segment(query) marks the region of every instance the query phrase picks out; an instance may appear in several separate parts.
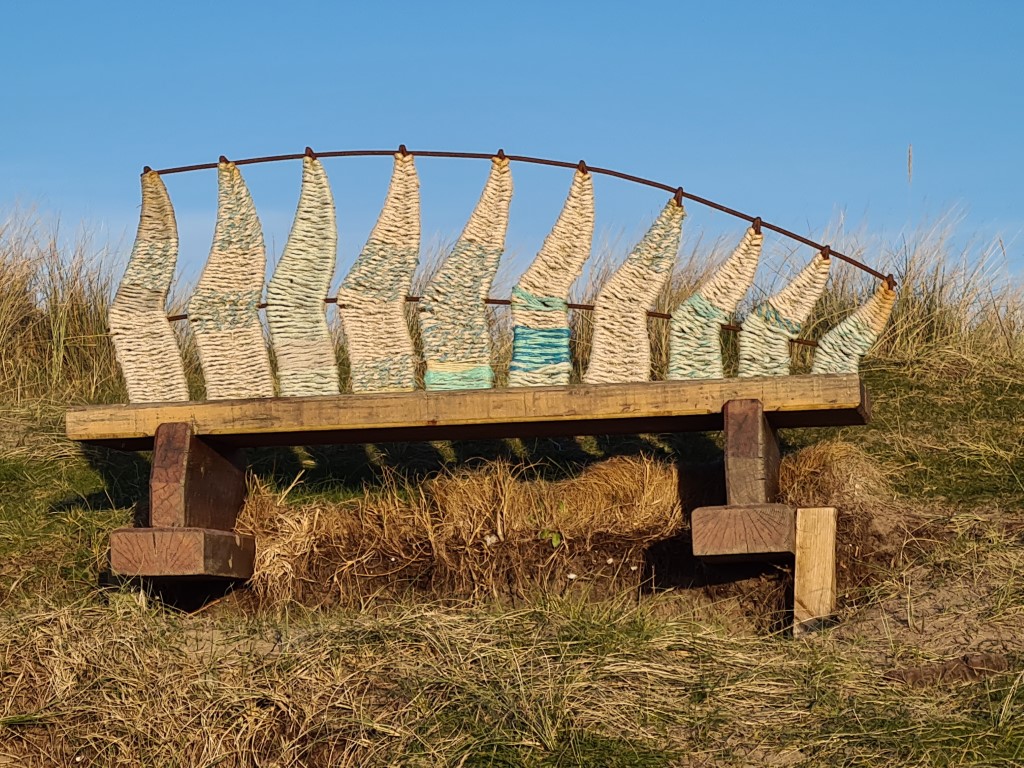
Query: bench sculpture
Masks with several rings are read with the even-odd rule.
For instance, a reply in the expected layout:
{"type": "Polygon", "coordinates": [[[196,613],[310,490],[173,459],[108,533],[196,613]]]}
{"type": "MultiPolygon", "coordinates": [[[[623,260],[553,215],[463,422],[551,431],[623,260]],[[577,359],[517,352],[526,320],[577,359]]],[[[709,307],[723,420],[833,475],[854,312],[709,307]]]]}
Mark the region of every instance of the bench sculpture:
{"type": "Polygon", "coordinates": [[[679,431],[724,429],[728,506],[695,509],[692,520],[694,554],[705,557],[759,557],[782,552],[796,553],[796,627],[831,613],[833,600],[835,509],[797,509],[778,504],[778,427],[866,424],[870,406],[858,375],[858,363],[884,329],[896,296],[894,279],[795,234],[674,188],[605,169],[517,156],[406,151],[382,150],[291,155],[143,172],[139,235],[109,314],[110,331],[129,392],[129,405],[73,407],[67,412],[67,433],[75,440],[127,449],[153,449],[149,527],[117,530],[111,536],[111,571],[125,576],[247,579],[252,573],[255,544],[232,531],[245,494],[245,468],[239,449],[247,446],[679,431]],[[217,168],[218,214],[212,250],[186,311],[202,366],[206,401],[190,402],[185,372],[172,325],[165,306],[179,251],[174,211],[162,177],[177,172],[217,168]],[[733,255],[670,314],[668,380],[651,382],[650,307],[671,273],[680,245],[685,198],[714,207],[750,222],[733,255]],[[419,297],[409,296],[420,252],[419,186],[415,156],[489,158],[490,172],[479,201],[455,246],[419,297]],[[569,304],[569,290],[590,255],[594,223],[593,174],[617,176],[673,193],[650,229],[589,305],[569,304]],[[507,300],[488,298],[504,245],[512,190],[511,161],[535,162],[574,169],[568,195],[555,225],[507,300]],[[332,193],[321,158],[354,155],[394,156],[391,183],[380,217],[335,297],[326,297],[336,264],[337,229],[332,193]],[[302,160],[302,187],[293,228],[262,302],[266,255],[259,218],[238,166],[273,160],[302,160]],[[818,341],[810,375],[790,375],[790,349],[824,289],[834,257],[855,264],[881,279],[874,295],[818,341]],[[790,284],[751,310],[739,329],[727,323],[754,282],[765,228],[815,247],[816,254],[790,284]],[[514,329],[507,388],[494,388],[486,304],[510,305],[514,329]],[[592,349],[581,383],[571,385],[570,309],[592,312],[592,349]],[[347,345],[352,395],[342,393],[324,304],[337,303],[347,345]],[[726,379],[722,357],[722,326],[739,332],[738,376],[726,379]],[[405,318],[405,306],[417,300],[422,362],[405,318]],[[417,391],[417,362],[426,363],[421,389],[417,391]],[[263,308],[275,364],[264,341],[263,308]]]}

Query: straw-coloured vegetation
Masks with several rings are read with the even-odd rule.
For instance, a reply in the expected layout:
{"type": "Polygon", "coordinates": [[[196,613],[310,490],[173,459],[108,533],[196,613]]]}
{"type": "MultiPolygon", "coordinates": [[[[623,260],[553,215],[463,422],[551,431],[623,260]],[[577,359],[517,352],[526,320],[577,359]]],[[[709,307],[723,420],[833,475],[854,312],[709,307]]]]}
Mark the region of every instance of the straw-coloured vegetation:
{"type": "MultiPolygon", "coordinates": [[[[755,569],[695,562],[687,556],[688,509],[721,499],[715,436],[658,436],[263,451],[251,455],[251,494],[239,526],[259,539],[257,572],[251,584],[193,614],[177,613],[127,585],[101,585],[108,531],[131,522],[149,467],[144,457],[81,450],[61,437],[63,408],[70,402],[119,402],[124,394],[104,325],[117,270],[109,255],[84,243],[70,248],[23,214],[0,225],[0,765],[300,766],[449,765],[1018,765],[1024,758],[1024,482],[1024,288],[999,271],[999,246],[953,252],[954,231],[943,224],[888,249],[840,232],[835,246],[896,274],[901,290],[892,321],[864,368],[865,381],[875,401],[874,423],[865,428],[784,431],[783,494],[790,503],[839,507],[839,622],[806,642],[776,634],[787,600],[788,562],[755,569]]],[[[808,328],[813,339],[855,307],[873,286],[839,263],[808,328]]],[[[732,244],[689,244],[656,308],[665,311],[686,296],[732,244]]],[[[801,265],[807,253],[784,251],[767,251],[754,302],[801,265]]],[[[497,307],[492,316],[496,374],[501,382],[509,356],[507,312],[497,307]]],[[[588,313],[575,311],[572,318],[576,378],[586,363],[590,333],[588,313]]],[[[655,377],[664,373],[666,321],[650,319],[655,377]]],[[[609,269],[597,264],[575,289],[575,301],[592,299],[609,269]]],[[[192,342],[184,324],[179,330],[192,392],[202,391],[192,342]]],[[[726,333],[726,370],[736,370],[735,337],[726,333]]]]}
{"type": "Polygon", "coordinates": [[[573,582],[614,592],[638,585],[645,546],[678,534],[683,522],[673,467],[643,456],[614,458],[585,468],[579,475],[556,481],[524,478],[528,469],[500,460],[478,469],[449,470],[414,485],[387,469],[380,485],[343,503],[315,500],[292,503],[262,487],[249,499],[238,529],[258,535],[259,564],[252,585],[257,596],[275,603],[299,600],[358,604],[370,594],[413,592],[430,599],[460,599],[491,596],[513,600],[542,587],[559,593],[573,582]]]}

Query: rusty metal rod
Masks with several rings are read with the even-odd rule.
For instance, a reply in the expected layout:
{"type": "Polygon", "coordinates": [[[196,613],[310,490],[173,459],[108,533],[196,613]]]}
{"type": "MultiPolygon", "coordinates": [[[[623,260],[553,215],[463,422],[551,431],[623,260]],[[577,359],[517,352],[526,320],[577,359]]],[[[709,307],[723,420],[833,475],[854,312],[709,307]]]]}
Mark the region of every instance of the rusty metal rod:
{"type": "MultiPolygon", "coordinates": [[[[673,193],[677,200],[684,198],[749,222],[759,231],[763,228],[770,230],[850,264],[887,283],[891,288],[895,288],[897,282],[892,274],[886,275],[855,259],[784,228],[702,197],[684,191],[682,187],[669,185],[641,177],[609,169],[591,166],[579,161],[575,163],[520,155],[506,155],[500,148],[497,153],[479,153],[432,151],[410,151],[402,144],[397,152],[422,157],[473,159],[490,159],[496,156],[506,157],[511,161],[573,169],[609,176],[673,193]]],[[[307,155],[321,158],[387,156],[395,154],[396,150],[350,150],[323,152],[313,152],[308,146],[305,153],[277,155],[243,159],[231,161],[236,165],[244,165],[301,159],[307,155]]],[[[218,168],[218,163],[201,164],[159,169],[155,172],[162,175],[218,168]]],[[[152,170],[147,165],[144,172],[152,170]]]]}
{"type": "MultiPolygon", "coordinates": [[[[510,306],[512,302],[508,299],[486,298],[484,303],[489,305],[502,306],[510,306]]],[[[596,307],[592,304],[567,303],[568,308],[589,311],[593,311],[596,307]]],[[[646,314],[648,318],[663,319],[671,319],[671,314],[649,310],[646,314]]],[[[818,342],[802,339],[793,339],[790,343],[807,346],[816,347],[818,342]]],[[[721,328],[726,331],[736,333],[742,330],[740,326],[729,324],[722,324],[721,328]]],[[[171,322],[188,320],[188,314],[179,314],[166,317],[171,322]]],[[[324,304],[334,304],[344,308],[345,304],[339,304],[337,298],[328,297],[324,299],[324,304]]],[[[406,296],[406,302],[418,302],[422,298],[417,296],[406,296]]],[[[256,309],[264,309],[269,305],[264,302],[256,305],[256,309]]]]}

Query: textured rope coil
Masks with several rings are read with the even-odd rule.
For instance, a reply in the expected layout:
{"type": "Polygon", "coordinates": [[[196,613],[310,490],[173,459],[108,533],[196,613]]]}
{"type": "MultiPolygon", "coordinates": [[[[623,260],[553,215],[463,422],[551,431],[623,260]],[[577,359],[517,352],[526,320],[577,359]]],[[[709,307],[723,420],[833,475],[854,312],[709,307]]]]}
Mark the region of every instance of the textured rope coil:
{"type": "Polygon", "coordinates": [[[672,313],[668,379],[724,378],[721,340],[721,326],[726,323],[751,285],[758,265],[764,237],[749,227],[730,258],[691,296],[672,313]]]}
{"type": "Polygon", "coordinates": [[[130,402],[160,402],[188,400],[188,390],[181,357],[172,328],[167,319],[165,304],[175,268],[178,251],[178,236],[173,208],[164,184],[157,172],[147,171],[141,176],[142,202],[138,231],[130,259],[109,311],[108,321],[115,352],[126,382],[130,402]]]}
{"type": "Polygon", "coordinates": [[[380,215],[362,251],[343,281],[337,297],[351,368],[352,392],[412,391],[415,385],[415,352],[405,315],[405,300],[411,289],[413,275],[419,263],[420,241],[420,210],[419,181],[412,155],[398,153],[394,157],[393,172],[387,196],[380,215]]]}
{"type": "Polygon", "coordinates": [[[590,362],[584,378],[585,383],[608,383],[650,380],[650,340],[647,328],[647,311],[668,278],[678,253],[685,209],[673,199],[668,203],[642,240],[602,288],[596,299],[592,320],[594,329],[590,362]]]}
{"type": "Polygon", "coordinates": [[[830,259],[819,252],[796,277],[778,293],[756,307],[743,322],[739,340],[739,358],[738,375],[742,377],[776,375],[786,375],[790,373],[790,341],[798,337],[803,325],[823,291],[829,275],[830,259]]]}
{"type": "Polygon", "coordinates": [[[512,179],[507,157],[495,157],[482,195],[454,248],[425,289],[421,301],[420,325],[426,366],[425,386],[428,390],[439,389],[488,388],[494,385],[490,362],[490,340],[485,303],[504,248],[512,190],[512,179]]]}
{"type": "Polygon", "coordinates": [[[266,262],[264,242],[259,220],[251,197],[239,171],[233,163],[222,161],[218,167],[218,213],[213,244],[209,257],[188,307],[188,315],[198,348],[208,399],[273,397],[274,389],[269,357],[257,309],[262,292],[266,262]]]}
{"type": "Polygon", "coordinates": [[[326,173],[319,160],[308,156],[303,158],[302,186],[296,216],[280,261],[268,286],[266,315],[275,353],[279,393],[283,396],[305,396],[337,394],[339,390],[337,368],[332,341],[326,320],[325,305],[320,297],[326,295],[334,269],[337,247],[337,234],[334,202],[326,173]]]}
{"type": "Polygon", "coordinates": [[[861,358],[869,351],[883,331],[891,315],[896,300],[896,291],[887,284],[882,282],[868,300],[831,330],[819,341],[812,366],[811,374],[854,373],[858,371],[861,358]]]}
{"type": "Polygon", "coordinates": [[[509,386],[547,386],[568,384],[572,368],[570,353],[570,335],[567,300],[570,287],[581,271],[590,254],[594,227],[594,201],[592,176],[577,169],[559,217],[544,242],[537,256],[512,292],[513,352],[509,373],[509,386]]]}

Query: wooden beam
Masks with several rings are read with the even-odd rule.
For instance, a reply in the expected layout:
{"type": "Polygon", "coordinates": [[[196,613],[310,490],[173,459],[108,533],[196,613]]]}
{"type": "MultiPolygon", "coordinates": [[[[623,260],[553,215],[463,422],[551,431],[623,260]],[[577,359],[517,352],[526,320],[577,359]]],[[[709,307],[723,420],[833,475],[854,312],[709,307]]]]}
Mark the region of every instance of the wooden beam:
{"type": "Polygon", "coordinates": [[[768,554],[793,552],[795,547],[795,529],[796,511],[794,507],[780,504],[760,504],[762,505],[701,507],[693,510],[691,517],[691,530],[694,556],[700,557],[719,556],[760,556],[768,554]]]}
{"type": "Polygon", "coordinates": [[[857,374],[747,378],[481,390],[343,395],[338,396],[79,407],[67,410],[66,431],[70,439],[133,449],[150,448],[157,427],[164,422],[186,422],[193,426],[194,434],[221,445],[253,445],[380,442],[392,440],[467,439],[543,435],[607,434],[617,432],[647,432],[702,431],[722,428],[722,409],[729,400],[759,400],[773,427],[865,424],[869,418],[869,402],[857,374]]]}
{"type": "Polygon", "coordinates": [[[799,636],[814,630],[835,613],[836,605],[836,540],[837,510],[833,508],[799,508],[796,513],[795,568],[794,577],[794,636],[799,636]]]}
{"type": "Polygon", "coordinates": [[[766,504],[776,502],[779,491],[780,451],[776,432],[765,417],[761,401],[749,399],[727,401],[723,406],[724,425],[726,489],[728,505],[766,504]]]}
{"type": "Polygon", "coordinates": [[[255,539],[251,536],[199,528],[179,528],[129,528],[112,531],[110,538],[110,570],[115,575],[129,577],[208,577],[246,579],[252,577],[255,554],[255,539]]]}
{"type": "Polygon", "coordinates": [[[172,527],[188,527],[232,530],[244,501],[246,488],[245,473],[239,464],[237,455],[222,453],[194,435],[190,423],[175,422],[162,424],[156,428],[150,484],[150,526],[157,528],[172,527]]]}

